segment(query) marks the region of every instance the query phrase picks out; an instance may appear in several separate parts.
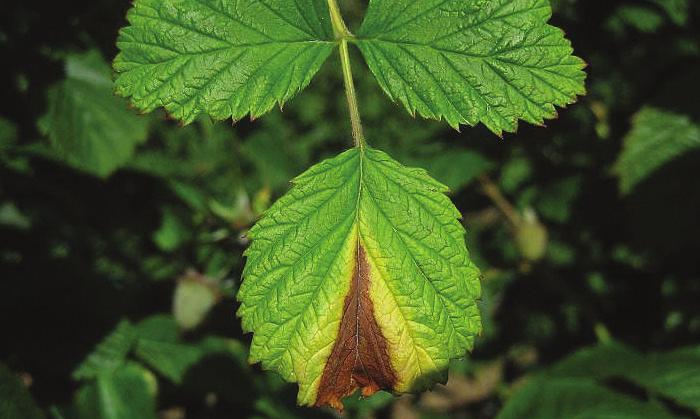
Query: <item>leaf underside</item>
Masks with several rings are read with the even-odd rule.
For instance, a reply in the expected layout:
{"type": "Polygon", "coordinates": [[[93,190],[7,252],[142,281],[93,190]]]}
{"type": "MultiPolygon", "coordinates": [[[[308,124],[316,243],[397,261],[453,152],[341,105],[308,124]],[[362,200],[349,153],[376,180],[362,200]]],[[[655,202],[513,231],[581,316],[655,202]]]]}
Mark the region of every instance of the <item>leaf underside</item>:
{"type": "Polygon", "coordinates": [[[249,233],[252,243],[248,250],[243,282],[238,297],[241,303],[239,313],[245,331],[254,331],[250,359],[300,385],[298,400],[302,404],[342,407],[341,399],[359,388],[366,396],[380,389],[396,392],[420,391],[445,378],[444,373],[450,359],[464,356],[480,329],[479,314],[475,302],[480,293],[479,272],[469,259],[459,213],[444,192],[448,189],[428,176],[424,170],[404,167],[382,152],[368,148],[350,150],[317,165],[295,179],[292,190],[270,208],[249,233]]]}
{"type": "Polygon", "coordinates": [[[412,115],[416,113],[428,118],[443,119],[455,128],[462,124],[474,126],[480,122],[499,135],[504,131],[515,131],[518,120],[540,125],[557,115],[555,107],[570,104],[584,92],[584,61],[572,55],[572,47],[560,29],[546,24],[552,14],[549,0],[505,0],[483,1],[425,0],[372,0],[358,35],[358,44],[370,68],[387,94],[404,105],[412,115]]]}
{"type": "Polygon", "coordinates": [[[308,84],[335,46],[326,0],[136,0],[127,15],[130,25],[121,30],[117,44],[120,51],[114,62],[115,70],[120,73],[116,81],[116,90],[120,95],[129,96],[136,107],[146,113],[162,106],[179,120],[189,124],[200,114],[205,113],[216,119],[239,119],[249,114],[254,118],[268,111],[277,103],[281,105],[308,84]]]}

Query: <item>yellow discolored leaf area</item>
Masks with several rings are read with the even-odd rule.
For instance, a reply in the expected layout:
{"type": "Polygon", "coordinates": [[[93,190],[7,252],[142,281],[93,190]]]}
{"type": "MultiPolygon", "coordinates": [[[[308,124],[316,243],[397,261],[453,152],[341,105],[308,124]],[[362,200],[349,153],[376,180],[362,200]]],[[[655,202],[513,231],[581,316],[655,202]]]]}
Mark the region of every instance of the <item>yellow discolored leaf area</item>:
{"type": "Polygon", "coordinates": [[[481,326],[476,301],[480,293],[478,270],[469,259],[459,213],[446,195],[447,188],[430,177],[424,170],[404,167],[384,153],[362,146],[320,163],[297,178],[291,191],[271,207],[250,233],[252,243],[246,254],[248,258],[238,299],[242,302],[239,311],[245,331],[254,331],[250,360],[279,373],[288,380],[298,382],[300,387],[298,399],[301,404],[342,408],[342,398],[359,390],[366,396],[382,389],[397,393],[420,391],[446,379],[446,370],[450,359],[465,356],[481,326]]]}

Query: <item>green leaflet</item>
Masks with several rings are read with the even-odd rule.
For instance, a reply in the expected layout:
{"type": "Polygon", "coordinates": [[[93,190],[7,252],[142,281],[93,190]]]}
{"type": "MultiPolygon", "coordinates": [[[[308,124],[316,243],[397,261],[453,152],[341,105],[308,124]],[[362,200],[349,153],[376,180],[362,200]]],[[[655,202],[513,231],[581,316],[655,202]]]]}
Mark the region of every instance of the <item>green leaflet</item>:
{"type": "Polygon", "coordinates": [[[496,133],[515,130],[518,118],[537,125],[557,116],[555,107],[570,104],[584,92],[584,61],[572,55],[572,47],[561,30],[547,24],[552,11],[548,0],[451,1],[447,0],[371,0],[365,19],[359,31],[357,42],[370,68],[387,94],[405,105],[409,112],[436,119],[444,118],[453,127],[463,124],[474,125],[480,122],[496,133]]]}
{"type": "Polygon", "coordinates": [[[629,193],[641,182],[661,167],[675,158],[691,150],[700,148],[700,127],[694,123],[686,116],[651,108],[644,108],[634,116],[631,130],[624,140],[624,148],[615,166],[615,170],[620,178],[620,190],[625,194],[629,193]]]}
{"type": "Polygon", "coordinates": [[[107,371],[112,371],[123,365],[128,354],[138,339],[138,334],[136,329],[126,320],[121,320],[117,326],[96,348],[76,369],[71,376],[77,380],[94,378],[100,373],[107,371]]]}
{"type": "Polygon", "coordinates": [[[66,79],[51,88],[48,95],[48,113],[39,120],[39,129],[48,136],[52,146],[59,156],[72,166],[101,177],[106,177],[128,161],[132,156],[136,147],[147,139],[148,131],[148,119],[127,109],[125,100],[114,96],[110,68],[98,51],[92,50],[85,53],[68,55],[65,61],[66,79]]]}
{"type": "Polygon", "coordinates": [[[120,74],[116,81],[116,89],[119,94],[130,97],[137,108],[147,112],[163,105],[175,118],[191,123],[202,112],[216,119],[239,119],[250,113],[254,118],[268,111],[277,103],[282,104],[307,85],[334,47],[329,15],[326,0],[136,0],[127,17],[130,25],[121,31],[117,44],[121,51],[114,61],[114,68],[120,74]]]}
{"type": "Polygon", "coordinates": [[[698,346],[679,349],[672,352],[643,354],[615,342],[580,350],[554,365],[537,377],[531,380],[510,399],[498,417],[499,419],[514,418],[589,417],[642,418],[666,418],[675,417],[654,399],[664,397],[686,408],[697,410],[700,406],[700,350],[698,346]],[[646,391],[651,401],[634,398],[620,390],[627,387],[604,385],[613,378],[632,383],[640,390],[646,391]]]}
{"type": "Polygon", "coordinates": [[[100,372],[97,376],[95,382],[84,385],[78,392],[76,396],[76,404],[80,419],[156,419],[156,404],[157,382],[153,374],[136,363],[128,363],[115,370],[100,372]]]}
{"type": "Polygon", "coordinates": [[[295,179],[292,190],[271,207],[249,233],[252,243],[248,250],[243,282],[238,295],[241,305],[239,310],[244,330],[254,332],[250,359],[300,384],[299,403],[316,404],[319,383],[339,331],[344,301],[349,291],[360,248],[364,249],[371,272],[369,295],[374,307],[374,316],[388,345],[388,354],[397,377],[396,385],[386,390],[398,392],[417,391],[445,378],[443,374],[450,359],[463,356],[472,346],[474,336],[480,331],[479,312],[475,303],[480,293],[479,272],[470,260],[464,239],[464,229],[458,220],[460,214],[444,193],[448,189],[428,176],[424,170],[404,167],[382,152],[366,147],[352,149],[313,167],[295,179]]]}
{"type": "Polygon", "coordinates": [[[671,419],[675,417],[666,411],[657,403],[641,401],[627,395],[613,391],[601,385],[590,379],[580,378],[557,378],[541,377],[531,381],[511,399],[502,411],[498,414],[497,419],[518,419],[522,418],[535,419],[567,418],[662,419],[671,419]]]}

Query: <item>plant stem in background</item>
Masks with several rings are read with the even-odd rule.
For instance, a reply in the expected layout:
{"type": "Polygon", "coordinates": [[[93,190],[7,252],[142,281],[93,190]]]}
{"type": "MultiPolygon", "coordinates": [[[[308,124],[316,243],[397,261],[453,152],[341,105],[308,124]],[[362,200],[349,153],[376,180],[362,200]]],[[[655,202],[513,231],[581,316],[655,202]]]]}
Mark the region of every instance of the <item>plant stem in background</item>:
{"type": "Polygon", "coordinates": [[[484,192],[493,202],[500,211],[504,214],[512,228],[517,228],[522,221],[518,212],[503,195],[498,187],[486,174],[479,176],[479,180],[482,186],[484,192]]]}

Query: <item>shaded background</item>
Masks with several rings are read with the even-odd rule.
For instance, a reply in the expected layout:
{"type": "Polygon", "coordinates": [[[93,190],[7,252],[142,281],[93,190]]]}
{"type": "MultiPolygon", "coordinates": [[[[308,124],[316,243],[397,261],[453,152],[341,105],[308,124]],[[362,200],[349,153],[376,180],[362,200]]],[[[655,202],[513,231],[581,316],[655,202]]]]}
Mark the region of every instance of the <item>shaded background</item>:
{"type": "MultiPolygon", "coordinates": [[[[327,62],[310,87],[283,108],[254,121],[213,123],[205,118],[183,129],[159,112],[139,117],[111,93],[109,62],[117,53],[115,41],[130,2],[108,0],[57,2],[26,1],[5,3],[0,18],[1,90],[0,117],[0,418],[133,418],[328,417],[337,413],[295,407],[296,388],[244,361],[251,336],[242,334],[235,310],[246,232],[259,214],[288,188],[288,181],[315,162],[344,150],[351,142],[337,55],[327,62]],[[99,77],[86,82],[74,68],[88,69],[99,77]]],[[[406,164],[422,166],[453,189],[453,199],[466,218],[469,249],[484,273],[483,332],[468,360],[454,361],[449,384],[426,394],[396,398],[386,394],[346,402],[348,417],[568,417],[585,412],[584,417],[698,417],[700,406],[700,168],[700,81],[700,5],[690,0],[553,1],[555,26],[562,27],[588,65],[587,94],[544,128],[524,125],[501,140],[482,127],[452,130],[443,123],[412,118],[380,91],[355,50],[353,63],[368,142],[406,164]],[[631,159],[641,167],[625,168],[621,154],[636,142],[657,142],[631,159]],[[629,190],[619,186],[627,171],[643,171],[642,180],[629,190]],[[665,151],[673,157],[657,167],[647,164],[665,151]]],[[[364,0],[340,2],[348,20],[357,26],[366,6],[364,0]]]]}

